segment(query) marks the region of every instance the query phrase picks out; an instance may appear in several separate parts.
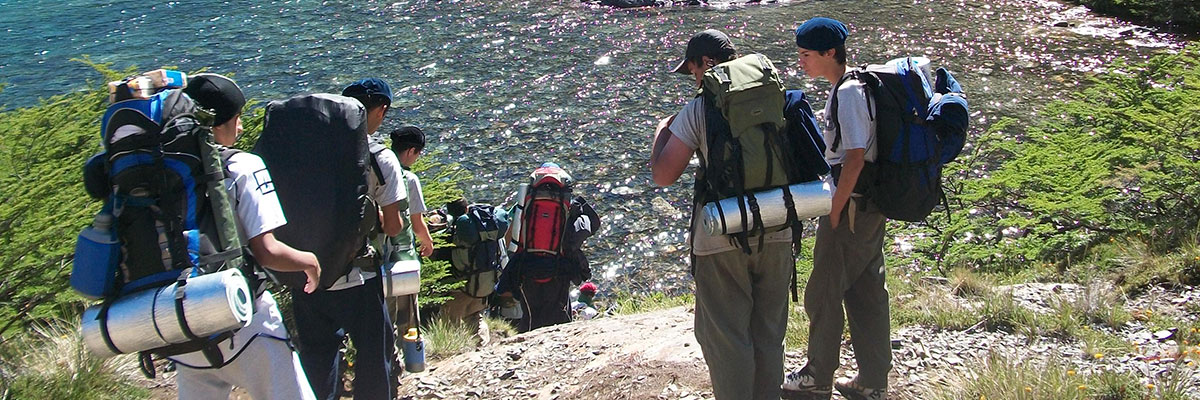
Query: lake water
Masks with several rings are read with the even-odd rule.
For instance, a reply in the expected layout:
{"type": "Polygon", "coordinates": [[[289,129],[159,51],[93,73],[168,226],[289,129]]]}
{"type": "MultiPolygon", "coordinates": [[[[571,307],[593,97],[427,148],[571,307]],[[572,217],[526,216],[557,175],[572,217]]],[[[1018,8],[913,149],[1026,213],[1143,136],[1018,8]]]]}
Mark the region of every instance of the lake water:
{"type": "Polygon", "coordinates": [[[177,1],[173,2],[0,0],[0,109],[31,105],[41,97],[83,88],[100,77],[88,67],[70,60],[87,55],[94,61],[149,69],[164,66],[233,74],[251,99],[272,100],[303,92],[335,92],[357,78],[376,75],[390,81],[397,97],[383,132],[404,123],[419,125],[431,134],[431,150],[443,161],[460,163],[471,172],[467,194],[474,200],[500,202],[542,161],[555,161],[569,169],[581,184],[576,191],[590,197],[604,218],[604,229],[590,241],[593,268],[604,284],[634,291],[681,289],[687,280],[685,229],[692,182],[690,171],[670,188],[653,188],[647,166],[651,133],[658,120],[675,112],[695,91],[691,77],[667,73],[681,57],[689,35],[709,27],[728,32],[742,53],[766,53],[784,72],[787,86],[808,90],[821,108],[829,85],[805,78],[795,67],[794,27],[812,16],[830,16],[849,24],[851,63],[881,62],[900,55],[927,55],[953,71],[970,94],[975,134],[1003,115],[1027,120],[1047,101],[1066,98],[1071,88],[1115,58],[1142,59],[1157,51],[1178,49],[1182,41],[1054,2],[1030,0],[876,0],[798,1],[746,6],[680,6],[634,10],[615,10],[571,0],[509,1],[458,0],[338,1],[177,1]]]}

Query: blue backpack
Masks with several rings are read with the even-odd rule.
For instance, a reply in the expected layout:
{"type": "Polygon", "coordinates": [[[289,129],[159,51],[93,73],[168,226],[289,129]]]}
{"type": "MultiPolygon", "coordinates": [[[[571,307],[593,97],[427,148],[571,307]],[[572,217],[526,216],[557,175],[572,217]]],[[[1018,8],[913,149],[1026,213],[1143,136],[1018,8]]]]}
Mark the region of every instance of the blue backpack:
{"type": "Polygon", "coordinates": [[[104,300],[97,316],[105,343],[113,353],[123,353],[113,343],[107,331],[109,307],[117,300],[145,289],[159,288],[178,281],[175,292],[176,317],[189,341],[139,352],[143,372],[153,377],[151,353],[166,357],[200,350],[215,365],[223,365],[225,360],[216,349],[216,344],[232,334],[226,332],[207,337],[195,336],[182,312],[187,280],[203,274],[231,268],[241,269],[250,289],[257,295],[262,289],[249,254],[243,249],[231,203],[223,184],[226,174],[222,158],[222,149],[213,142],[211,130],[212,114],[198,107],[178,86],[154,88],[157,92],[129,95],[128,80],[119,85],[101,123],[101,135],[104,151],[88,160],[84,167],[85,189],[91,197],[104,200],[104,204],[93,225],[79,235],[70,283],[84,297],[104,300]]]}
{"type": "MultiPolygon", "coordinates": [[[[869,104],[874,104],[875,113],[877,153],[875,161],[866,163],[854,190],[871,199],[889,219],[916,222],[924,220],[938,204],[947,202],[941,184],[942,168],[959,155],[965,143],[968,120],[968,106],[961,87],[947,70],[939,68],[936,73],[936,82],[932,84],[920,70],[915,59],[910,57],[892,61],[884,65],[872,65],[850,71],[843,79],[856,79],[863,83],[869,104]]],[[[837,90],[831,98],[831,116],[836,135],[831,147],[836,152],[841,140],[841,126],[837,119],[838,111],[837,90]]]]}
{"type": "Polygon", "coordinates": [[[97,252],[88,248],[92,243],[81,240],[82,252],[77,251],[71,285],[88,297],[109,299],[141,289],[160,286],[178,280],[186,269],[193,276],[231,266],[242,267],[242,251],[231,206],[221,182],[224,177],[219,148],[212,142],[210,128],[199,120],[203,116],[190,98],[179,89],[167,89],[146,98],[119,99],[106,110],[101,124],[104,152],[92,157],[85,167],[86,188],[93,197],[105,200],[101,215],[112,222],[106,231],[120,246],[112,257],[84,257],[97,252]]]}

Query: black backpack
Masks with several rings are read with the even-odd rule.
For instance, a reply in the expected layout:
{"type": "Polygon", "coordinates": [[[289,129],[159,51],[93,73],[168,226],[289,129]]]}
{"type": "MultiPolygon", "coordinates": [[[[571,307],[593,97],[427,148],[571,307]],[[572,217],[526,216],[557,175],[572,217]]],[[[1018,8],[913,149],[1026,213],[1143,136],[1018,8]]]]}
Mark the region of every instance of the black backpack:
{"type": "Polygon", "coordinates": [[[473,204],[467,207],[467,213],[455,221],[455,230],[453,238],[455,256],[452,256],[456,276],[467,279],[463,291],[472,297],[483,298],[492,294],[500,273],[502,249],[499,242],[508,226],[508,222],[502,218],[496,218],[495,207],[485,204],[473,204]]]}
{"type": "MultiPolygon", "coordinates": [[[[937,70],[937,84],[929,83],[911,57],[882,65],[871,65],[850,71],[843,79],[856,79],[863,83],[869,103],[874,103],[875,111],[877,154],[874,163],[866,163],[854,190],[871,199],[887,218],[912,222],[923,221],[939,203],[946,203],[941,181],[943,166],[956,158],[963,148],[966,138],[968,107],[959,85],[944,67],[937,70]]],[[[838,119],[837,90],[831,97],[831,116],[836,135],[831,147],[835,152],[840,145],[841,129],[838,119]]]]}
{"type": "MultiPolygon", "coordinates": [[[[315,253],[322,267],[321,280],[318,290],[325,290],[350,271],[352,264],[368,269],[370,265],[360,265],[359,260],[377,267],[381,264],[366,241],[378,222],[378,208],[368,195],[367,174],[371,174],[366,129],[366,113],[361,103],[353,98],[330,94],[308,94],[268,103],[263,131],[253,151],[260,156],[271,173],[276,192],[289,223],[274,230],[276,238],[294,248],[315,253]]],[[[275,279],[293,290],[303,288],[307,277],[301,272],[271,272],[275,279]]]]}

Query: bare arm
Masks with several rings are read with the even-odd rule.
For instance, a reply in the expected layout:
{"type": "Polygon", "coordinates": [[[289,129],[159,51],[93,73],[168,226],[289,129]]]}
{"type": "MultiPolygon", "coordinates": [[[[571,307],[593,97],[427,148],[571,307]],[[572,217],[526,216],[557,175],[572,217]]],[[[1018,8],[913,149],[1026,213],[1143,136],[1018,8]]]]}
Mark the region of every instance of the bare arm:
{"type": "Polygon", "coordinates": [[[428,257],[432,255],[434,249],[433,248],[432,239],[426,223],[422,214],[412,214],[410,218],[414,232],[420,241],[420,246],[419,251],[421,256],[428,257]]]}
{"type": "Polygon", "coordinates": [[[674,116],[660,121],[655,134],[650,163],[653,180],[658,186],[667,186],[672,184],[680,177],[687,166],[694,152],[673,135],[669,128],[674,116]]]}
{"type": "Polygon", "coordinates": [[[396,236],[403,230],[403,221],[400,213],[399,202],[394,202],[394,203],[381,207],[383,232],[388,236],[396,236]]]}
{"type": "Polygon", "coordinates": [[[845,155],[842,159],[840,176],[838,178],[839,185],[837,186],[833,197],[830,215],[830,222],[832,227],[836,228],[839,224],[841,212],[846,206],[855,188],[859,176],[864,165],[864,158],[865,150],[861,148],[856,149],[848,149],[845,155]]]}
{"type": "Polygon", "coordinates": [[[272,270],[283,272],[304,272],[307,276],[307,282],[303,290],[307,293],[312,293],[320,282],[320,266],[317,258],[313,253],[299,250],[277,240],[271,232],[267,232],[250,239],[250,247],[255,257],[261,265],[272,270]]]}

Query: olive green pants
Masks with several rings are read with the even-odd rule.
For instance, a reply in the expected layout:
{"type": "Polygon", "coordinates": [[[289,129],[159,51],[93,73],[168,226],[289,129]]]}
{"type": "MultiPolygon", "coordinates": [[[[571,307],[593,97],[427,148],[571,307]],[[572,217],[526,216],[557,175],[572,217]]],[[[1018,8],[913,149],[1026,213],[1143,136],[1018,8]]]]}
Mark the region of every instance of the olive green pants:
{"type": "Polygon", "coordinates": [[[839,356],[844,320],[848,320],[855,357],[859,368],[858,383],[870,388],[887,388],[887,373],[891,368],[889,296],[886,290],[883,251],[886,219],[870,202],[859,199],[853,220],[844,210],[838,227],[832,227],[828,216],[820,216],[814,250],[814,269],[805,288],[804,305],[810,320],[808,352],[808,365],[818,383],[832,384],[834,374],[839,366],[839,356]],[[848,225],[854,220],[853,233],[848,225]]]}
{"type": "MultiPolygon", "coordinates": [[[[695,268],[696,295],[695,334],[709,370],[716,399],[779,399],[783,372],[783,341],[787,320],[788,293],[792,270],[795,266],[790,243],[767,243],[761,251],[755,251],[748,255],[739,249],[706,256],[697,256],[695,268]]],[[[758,250],[757,241],[753,238],[751,248],[758,250]]]]}

